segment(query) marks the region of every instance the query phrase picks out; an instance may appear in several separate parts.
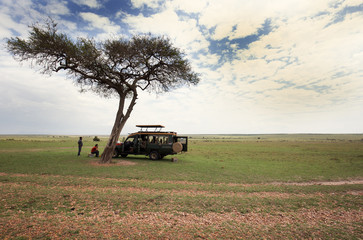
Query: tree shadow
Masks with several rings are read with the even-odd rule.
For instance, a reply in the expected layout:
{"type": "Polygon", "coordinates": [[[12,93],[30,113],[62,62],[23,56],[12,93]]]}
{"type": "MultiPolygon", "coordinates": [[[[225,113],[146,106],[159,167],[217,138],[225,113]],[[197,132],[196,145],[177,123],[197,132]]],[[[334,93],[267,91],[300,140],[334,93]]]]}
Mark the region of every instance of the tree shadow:
{"type": "Polygon", "coordinates": [[[147,156],[141,157],[143,156],[128,156],[126,157],[122,157],[112,158],[112,160],[127,160],[125,161],[136,160],[142,162],[161,162],[170,163],[174,163],[172,159],[174,158],[172,157],[164,157],[163,159],[153,160],[152,160],[147,156]]]}

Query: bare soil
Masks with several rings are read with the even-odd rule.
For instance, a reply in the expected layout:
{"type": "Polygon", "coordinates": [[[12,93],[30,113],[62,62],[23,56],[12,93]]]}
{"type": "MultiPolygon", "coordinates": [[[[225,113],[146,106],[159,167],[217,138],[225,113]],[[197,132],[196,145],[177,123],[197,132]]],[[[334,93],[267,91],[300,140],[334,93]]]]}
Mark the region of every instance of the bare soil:
{"type": "Polygon", "coordinates": [[[92,161],[89,163],[93,166],[102,167],[121,166],[132,166],[137,164],[137,163],[130,161],[124,160],[120,160],[116,162],[106,163],[100,163],[97,161],[92,161]]]}

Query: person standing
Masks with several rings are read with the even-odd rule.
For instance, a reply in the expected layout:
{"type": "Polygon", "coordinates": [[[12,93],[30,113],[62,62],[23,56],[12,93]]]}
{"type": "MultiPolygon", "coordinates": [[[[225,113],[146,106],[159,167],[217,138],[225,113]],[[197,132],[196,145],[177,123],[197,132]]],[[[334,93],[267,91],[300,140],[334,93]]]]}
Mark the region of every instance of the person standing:
{"type": "Polygon", "coordinates": [[[83,137],[80,137],[78,143],[78,156],[80,156],[81,150],[83,145],[82,138],[83,137]]]}

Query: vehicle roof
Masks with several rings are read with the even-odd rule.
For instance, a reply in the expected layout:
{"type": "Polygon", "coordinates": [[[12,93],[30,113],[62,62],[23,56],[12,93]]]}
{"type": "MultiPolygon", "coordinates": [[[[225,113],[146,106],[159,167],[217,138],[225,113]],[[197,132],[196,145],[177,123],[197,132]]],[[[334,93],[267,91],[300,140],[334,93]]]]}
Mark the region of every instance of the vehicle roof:
{"type": "Polygon", "coordinates": [[[141,134],[142,135],[177,135],[177,133],[175,132],[162,132],[156,131],[158,132],[153,132],[149,131],[145,132],[139,131],[141,132],[137,132],[129,134],[128,137],[141,134]]]}
{"type": "Polygon", "coordinates": [[[161,132],[161,129],[166,127],[162,125],[136,125],[136,127],[140,127],[141,128],[140,131],[133,133],[129,134],[129,137],[132,136],[139,134],[146,135],[177,135],[177,133],[175,132],[161,132]],[[149,129],[151,128],[153,128],[151,132],[149,129]]]}
{"type": "Polygon", "coordinates": [[[161,125],[136,125],[136,127],[145,128],[165,128],[165,126],[161,125]]]}

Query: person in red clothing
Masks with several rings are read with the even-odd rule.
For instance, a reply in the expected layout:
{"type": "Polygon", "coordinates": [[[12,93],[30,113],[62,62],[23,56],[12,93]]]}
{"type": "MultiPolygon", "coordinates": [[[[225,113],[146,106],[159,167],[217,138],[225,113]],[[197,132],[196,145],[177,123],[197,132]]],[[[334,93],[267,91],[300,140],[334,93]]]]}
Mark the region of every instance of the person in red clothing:
{"type": "Polygon", "coordinates": [[[99,155],[98,144],[96,144],[91,150],[91,154],[95,154],[97,158],[98,156],[99,158],[99,155]]]}

